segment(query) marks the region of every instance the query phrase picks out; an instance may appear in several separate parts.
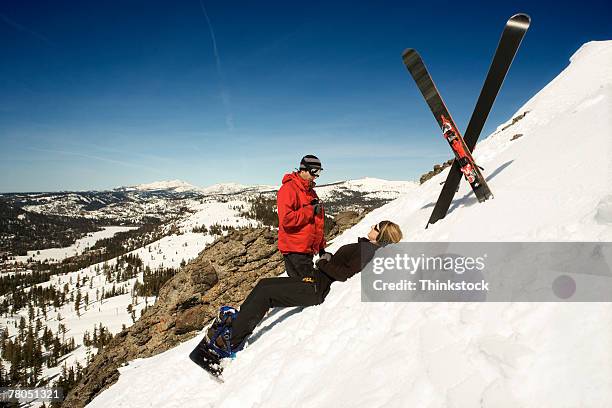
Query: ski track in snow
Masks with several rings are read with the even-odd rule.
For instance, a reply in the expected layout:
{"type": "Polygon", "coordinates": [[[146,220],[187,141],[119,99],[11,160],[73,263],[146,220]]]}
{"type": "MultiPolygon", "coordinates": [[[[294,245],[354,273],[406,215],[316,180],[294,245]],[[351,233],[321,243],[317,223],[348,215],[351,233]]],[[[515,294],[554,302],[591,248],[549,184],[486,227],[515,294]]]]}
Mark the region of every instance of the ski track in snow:
{"type": "MultiPolygon", "coordinates": [[[[425,406],[430,407],[607,407],[612,399],[612,306],[608,303],[360,303],[360,280],[358,276],[345,283],[335,283],[325,303],[285,318],[290,309],[277,313],[260,325],[255,333],[266,332],[226,365],[223,384],[217,384],[187,357],[203,334],[155,357],[135,360],[120,369],[119,381],[96,397],[87,407],[320,407],[324,406],[383,407],[425,406]]],[[[477,145],[474,157],[484,168],[495,198],[479,205],[464,181],[446,218],[424,230],[447,170],[414,190],[367,215],[364,220],[335,240],[329,249],[333,250],[364,235],[372,224],[385,218],[400,223],[407,241],[612,241],[612,130],[612,41],[586,43],[571,59],[571,65],[513,115],[529,112],[523,119],[502,131],[512,120],[500,126],[497,132],[477,145]],[[520,133],[524,136],[510,142],[511,136],[520,133]]]]}

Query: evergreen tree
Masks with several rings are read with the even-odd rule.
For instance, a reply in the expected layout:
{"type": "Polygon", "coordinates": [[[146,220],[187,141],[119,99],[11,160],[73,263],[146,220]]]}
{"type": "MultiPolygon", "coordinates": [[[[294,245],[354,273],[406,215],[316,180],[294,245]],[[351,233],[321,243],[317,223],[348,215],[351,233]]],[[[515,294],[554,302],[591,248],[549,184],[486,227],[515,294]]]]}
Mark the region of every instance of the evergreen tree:
{"type": "Polygon", "coordinates": [[[80,316],[80,310],[81,294],[80,290],[77,290],[77,294],[75,300],[75,304],[74,306],[77,316],[81,317],[80,316]]]}

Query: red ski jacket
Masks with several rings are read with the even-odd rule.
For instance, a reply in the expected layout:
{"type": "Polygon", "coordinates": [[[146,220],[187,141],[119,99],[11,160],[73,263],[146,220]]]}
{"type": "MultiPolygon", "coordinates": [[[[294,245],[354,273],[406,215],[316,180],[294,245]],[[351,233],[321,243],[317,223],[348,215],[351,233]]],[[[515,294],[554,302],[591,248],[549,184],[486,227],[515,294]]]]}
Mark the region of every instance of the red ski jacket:
{"type": "Polygon", "coordinates": [[[318,215],[314,216],[314,206],[309,204],[318,197],[313,188],[315,182],[310,182],[301,178],[296,171],[285,175],[282,181],[282,185],[277,194],[277,204],[279,221],[278,246],[281,253],[302,253],[315,254],[325,247],[324,230],[324,213],[323,208],[318,215]]]}

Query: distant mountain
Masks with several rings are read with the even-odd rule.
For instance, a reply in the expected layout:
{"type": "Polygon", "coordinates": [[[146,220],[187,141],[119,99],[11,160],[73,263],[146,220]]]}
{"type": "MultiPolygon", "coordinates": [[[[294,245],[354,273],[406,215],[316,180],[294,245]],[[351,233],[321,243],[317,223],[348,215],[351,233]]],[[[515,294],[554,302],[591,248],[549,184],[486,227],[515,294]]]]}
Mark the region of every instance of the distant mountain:
{"type": "Polygon", "coordinates": [[[178,192],[195,191],[199,190],[199,188],[187,182],[179,180],[169,180],[167,181],[159,181],[146,184],[141,184],[133,186],[126,186],[119,187],[114,189],[114,191],[158,191],[162,190],[178,192]]]}
{"type": "Polygon", "coordinates": [[[199,191],[206,195],[217,194],[236,194],[246,192],[259,192],[270,191],[278,189],[278,186],[264,185],[246,185],[235,183],[229,182],[231,183],[224,183],[216,184],[200,189],[199,191]]]}

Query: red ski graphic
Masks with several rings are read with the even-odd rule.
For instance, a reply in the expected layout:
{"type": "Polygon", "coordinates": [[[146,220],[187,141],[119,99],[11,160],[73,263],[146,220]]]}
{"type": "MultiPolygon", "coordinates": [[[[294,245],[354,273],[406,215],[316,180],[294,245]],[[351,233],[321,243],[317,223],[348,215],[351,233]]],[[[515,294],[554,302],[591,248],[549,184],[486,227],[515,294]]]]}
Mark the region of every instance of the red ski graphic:
{"type": "Polygon", "coordinates": [[[482,175],[479,174],[478,168],[458,131],[457,131],[452,122],[443,115],[441,115],[440,119],[442,123],[442,127],[443,135],[449,143],[458,161],[461,166],[460,169],[463,174],[472,187],[476,187],[480,186],[479,179],[482,179],[482,175]]]}

